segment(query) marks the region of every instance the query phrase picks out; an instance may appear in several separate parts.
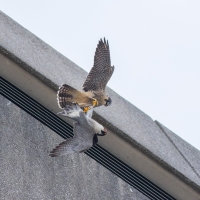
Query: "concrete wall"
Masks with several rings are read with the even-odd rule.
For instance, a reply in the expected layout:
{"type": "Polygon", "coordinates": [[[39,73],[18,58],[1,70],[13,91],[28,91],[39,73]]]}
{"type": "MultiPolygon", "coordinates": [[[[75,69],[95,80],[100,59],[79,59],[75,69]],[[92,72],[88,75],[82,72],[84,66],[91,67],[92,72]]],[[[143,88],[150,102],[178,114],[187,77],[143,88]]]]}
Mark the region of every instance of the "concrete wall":
{"type": "Polygon", "coordinates": [[[63,140],[62,138],[2,96],[0,96],[0,174],[0,200],[30,200],[34,199],[43,200],[62,200],[66,199],[73,200],[96,200],[94,199],[103,200],[111,199],[118,200],[127,200],[131,199],[138,200],[146,200],[147,198],[139,192],[93,160],[84,154],[74,154],[66,157],[52,158],[48,156],[50,150],[56,145],[63,140]]]}

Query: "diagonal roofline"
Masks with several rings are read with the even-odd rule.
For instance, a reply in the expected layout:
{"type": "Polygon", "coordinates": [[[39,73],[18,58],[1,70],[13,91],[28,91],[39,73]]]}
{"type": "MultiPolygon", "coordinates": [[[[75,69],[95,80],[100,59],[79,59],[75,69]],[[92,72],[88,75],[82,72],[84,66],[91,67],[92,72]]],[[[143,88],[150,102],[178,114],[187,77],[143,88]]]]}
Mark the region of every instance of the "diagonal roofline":
{"type": "MultiPolygon", "coordinates": [[[[178,150],[156,123],[147,115],[109,88],[107,88],[107,92],[112,98],[114,103],[108,108],[97,108],[94,117],[98,121],[110,129],[110,135],[104,139],[100,140],[100,144],[106,149],[111,152],[116,156],[151,180],[162,188],[168,191],[173,190],[173,183],[170,187],[170,180],[176,180],[178,185],[183,189],[188,186],[192,190],[194,189],[198,194],[200,190],[200,182],[199,178],[191,166],[197,166],[194,160],[189,164],[180,153],[184,150],[178,150]],[[172,177],[167,182],[166,177],[172,177]],[[122,107],[123,113],[118,111],[122,107]],[[161,176],[165,180],[159,180],[161,176]]],[[[2,54],[1,60],[9,65],[5,68],[2,64],[1,69],[1,75],[19,88],[55,113],[58,111],[57,104],[50,99],[56,95],[56,91],[60,85],[64,82],[80,89],[83,82],[87,75],[85,71],[77,66],[77,65],[62,55],[31,33],[22,27],[0,11],[0,50],[2,54]],[[15,65],[10,63],[5,59],[8,58],[18,65],[15,65]],[[48,102],[44,101],[45,95],[49,97],[48,102]],[[40,95],[36,94],[36,89],[40,95]],[[17,72],[19,76],[17,77],[17,72]],[[77,79],[77,74],[79,78],[77,79]]],[[[191,145],[184,143],[185,147],[191,149],[195,154],[197,162],[200,156],[199,151],[195,151],[191,145]]],[[[177,142],[183,143],[181,137],[177,142]]],[[[172,191],[171,194],[175,194],[177,191],[172,191]]]]}

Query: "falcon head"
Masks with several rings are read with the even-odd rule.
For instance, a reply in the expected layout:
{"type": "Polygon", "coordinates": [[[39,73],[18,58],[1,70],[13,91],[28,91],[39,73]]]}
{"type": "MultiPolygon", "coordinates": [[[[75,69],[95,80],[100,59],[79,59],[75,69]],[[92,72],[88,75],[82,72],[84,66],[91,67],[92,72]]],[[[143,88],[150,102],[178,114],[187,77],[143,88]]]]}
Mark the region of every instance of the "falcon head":
{"type": "Polygon", "coordinates": [[[98,136],[105,136],[107,133],[107,129],[103,128],[103,130],[101,130],[97,133],[95,134],[98,136]]]}
{"type": "Polygon", "coordinates": [[[106,106],[110,106],[112,102],[111,98],[110,97],[106,97],[108,98],[105,98],[105,102],[107,102],[103,105],[106,106]]]}

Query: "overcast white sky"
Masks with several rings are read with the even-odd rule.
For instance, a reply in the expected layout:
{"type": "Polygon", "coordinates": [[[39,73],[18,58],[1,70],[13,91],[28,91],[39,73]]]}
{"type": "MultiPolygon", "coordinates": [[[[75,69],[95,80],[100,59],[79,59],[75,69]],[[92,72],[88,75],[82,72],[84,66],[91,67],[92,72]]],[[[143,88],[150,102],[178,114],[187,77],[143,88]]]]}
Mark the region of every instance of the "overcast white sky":
{"type": "Polygon", "coordinates": [[[111,88],[147,114],[153,119],[157,120],[194,146],[200,150],[200,37],[200,0],[192,0],[188,1],[182,0],[171,1],[167,0],[137,0],[125,0],[121,1],[113,0],[107,0],[95,1],[91,0],[81,1],[77,1],[61,0],[57,1],[49,0],[36,0],[32,1],[22,0],[0,0],[0,9],[20,24],[88,72],[92,66],[95,49],[99,39],[104,36],[109,40],[111,55],[111,62],[115,67],[115,71],[108,85],[111,88]]]}

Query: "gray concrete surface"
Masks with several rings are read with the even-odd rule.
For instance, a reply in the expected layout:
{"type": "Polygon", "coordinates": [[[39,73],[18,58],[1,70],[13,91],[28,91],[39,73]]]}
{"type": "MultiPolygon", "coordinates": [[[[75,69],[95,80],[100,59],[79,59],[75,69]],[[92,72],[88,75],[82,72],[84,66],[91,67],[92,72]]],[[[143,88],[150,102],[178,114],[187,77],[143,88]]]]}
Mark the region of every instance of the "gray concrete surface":
{"type": "Polygon", "coordinates": [[[0,95],[0,125],[1,123],[0,133],[0,200],[30,200],[34,199],[41,200],[93,200],[97,199],[108,200],[112,199],[127,200],[146,200],[149,199],[133,188],[92,159],[84,154],[76,154],[65,157],[56,158],[52,158],[48,156],[50,150],[63,139],[32,117],[5,98],[0,95]]]}
{"type": "MultiPolygon", "coordinates": [[[[123,138],[146,154],[168,170],[179,177],[187,183],[192,185],[200,191],[200,179],[198,175],[195,171],[198,171],[198,163],[191,166],[184,157],[191,157],[191,152],[176,148],[170,139],[150,117],[109,88],[106,89],[113,101],[112,107],[104,108],[97,108],[96,111],[100,118],[113,130],[123,138]],[[119,109],[122,109],[123,113],[119,112],[119,109]],[[193,166],[196,170],[192,169],[193,166]]],[[[28,71],[36,76],[51,87],[56,88],[63,83],[69,84],[76,88],[81,89],[83,83],[87,75],[87,73],[75,64],[28,31],[0,11],[0,50],[6,55],[28,71]]],[[[199,154],[193,151],[192,158],[193,162],[199,159],[199,154]]],[[[182,140],[176,139],[177,146],[182,144],[182,140]]],[[[116,66],[115,71],[119,67],[123,66],[116,66]]],[[[110,50],[112,55],[112,46],[110,50]]],[[[113,59],[112,62],[114,64],[113,59]]]]}
{"type": "Polygon", "coordinates": [[[179,152],[188,164],[199,179],[200,181],[200,151],[181,138],[166,127],[157,121],[156,122],[163,132],[169,139],[174,146],[179,152]]]}

